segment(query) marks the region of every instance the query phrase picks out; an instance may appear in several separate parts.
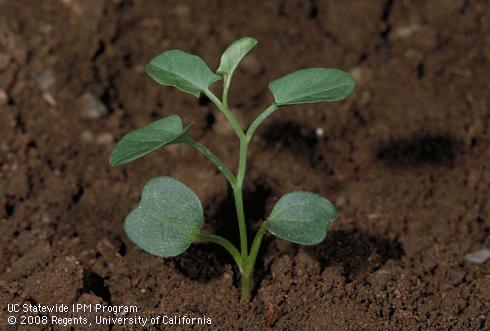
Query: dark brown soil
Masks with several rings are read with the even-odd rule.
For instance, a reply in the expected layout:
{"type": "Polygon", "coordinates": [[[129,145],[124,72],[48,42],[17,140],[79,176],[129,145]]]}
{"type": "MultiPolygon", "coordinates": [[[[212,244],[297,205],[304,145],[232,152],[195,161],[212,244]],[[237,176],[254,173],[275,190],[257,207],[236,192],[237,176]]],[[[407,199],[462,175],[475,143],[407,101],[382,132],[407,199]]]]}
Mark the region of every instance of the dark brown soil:
{"type": "Polygon", "coordinates": [[[137,305],[142,312],[212,317],[212,329],[343,330],[490,330],[490,263],[477,264],[466,261],[464,255],[490,246],[490,102],[488,80],[490,76],[490,6],[486,0],[260,1],[198,1],[78,0],[18,1],[0,0],[0,308],[0,325],[6,325],[7,303],[100,303],[137,305]],[[110,168],[107,160],[115,142],[125,133],[158,118],[177,113],[188,123],[193,122],[192,136],[211,147],[230,167],[236,165],[237,141],[219,113],[207,102],[154,83],[142,71],[146,62],[161,51],[174,47],[198,54],[216,69],[221,53],[229,43],[242,34],[256,37],[261,43],[236,74],[231,95],[232,107],[245,127],[272,101],[266,83],[296,69],[314,66],[336,67],[351,71],[359,83],[354,95],[342,103],[298,106],[278,111],[257,133],[251,152],[245,196],[252,230],[267,215],[276,199],[288,191],[301,189],[320,193],[336,203],[339,216],[324,242],[316,247],[301,247],[267,236],[257,265],[253,301],[240,305],[237,271],[226,254],[213,245],[198,244],[177,258],[163,260],[143,252],[126,239],[121,222],[137,202],[144,183],[156,175],[172,175],[192,187],[204,202],[209,229],[236,241],[236,225],[230,193],[224,180],[208,161],[186,146],[176,146],[115,170],[110,168]]]}

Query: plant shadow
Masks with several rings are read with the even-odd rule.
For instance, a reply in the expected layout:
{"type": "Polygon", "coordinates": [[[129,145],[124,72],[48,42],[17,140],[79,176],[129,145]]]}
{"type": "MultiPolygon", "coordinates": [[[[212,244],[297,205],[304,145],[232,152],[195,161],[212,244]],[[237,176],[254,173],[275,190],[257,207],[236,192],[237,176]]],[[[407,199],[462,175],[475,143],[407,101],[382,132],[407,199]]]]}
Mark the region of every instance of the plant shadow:
{"type": "Polygon", "coordinates": [[[444,166],[450,166],[453,164],[459,144],[455,138],[451,135],[437,134],[439,135],[425,134],[421,134],[405,139],[398,139],[387,143],[380,147],[377,153],[377,158],[385,163],[388,167],[403,167],[429,165],[444,166]]]}
{"type": "Polygon", "coordinates": [[[315,131],[312,127],[301,125],[293,121],[286,121],[276,120],[267,126],[266,132],[263,137],[266,141],[266,145],[270,148],[278,148],[282,150],[288,150],[295,154],[293,155],[301,156],[310,161],[312,160],[318,141],[315,131]]]}
{"type": "Polygon", "coordinates": [[[185,253],[170,259],[177,270],[183,275],[191,279],[202,283],[206,283],[223,275],[226,264],[233,264],[234,262],[222,247],[209,243],[193,243],[185,253]]]}
{"type": "MultiPolygon", "coordinates": [[[[348,283],[359,274],[374,272],[391,259],[398,260],[405,254],[400,242],[380,237],[372,236],[358,229],[348,231],[342,230],[330,231],[324,241],[318,245],[306,247],[306,252],[319,262],[322,270],[331,266],[341,266],[343,275],[348,283]]],[[[223,275],[227,264],[232,265],[234,269],[234,286],[240,286],[240,275],[238,269],[230,255],[221,246],[211,243],[198,243],[193,245],[183,254],[171,259],[178,271],[186,277],[199,282],[206,283],[223,275]]],[[[232,193],[230,189],[225,198],[217,202],[214,207],[206,211],[207,231],[221,236],[227,239],[239,248],[239,238],[235,207],[232,193]]],[[[247,211],[249,248],[255,232],[254,230],[265,216],[267,200],[272,194],[271,188],[263,181],[257,180],[249,191],[244,191],[244,203],[247,211]]],[[[301,246],[292,244],[287,251],[277,249],[276,238],[269,234],[264,237],[256,263],[254,293],[258,290],[261,282],[270,272],[270,264],[264,259],[283,254],[296,255],[301,246]]]]}
{"type": "MultiPolygon", "coordinates": [[[[238,286],[240,279],[238,269],[234,261],[226,250],[220,246],[212,243],[197,243],[191,245],[189,249],[184,253],[171,259],[178,271],[185,276],[193,280],[206,283],[223,275],[225,269],[225,265],[229,264],[233,266],[234,270],[234,283],[238,286]]],[[[210,208],[206,212],[206,232],[212,233],[221,236],[225,238],[238,248],[240,247],[240,241],[234,199],[232,190],[229,187],[227,193],[223,199],[218,201],[210,208]]],[[[259,180],[254,183],[251,189],[244,191],[244,206],[247,213],[247,230],[249,248],[252,243],[255,233],[252,229],[262,220],[265,214],[267,199],[271,194],[271,190],[268,185],[259,180]]]]}
{"type": "Polygon", "coordinates": [[[341,230],[329,232],[325,240],[318,245],[307,248],[307,252],[320,263],[322,270],[331,266],[341,266],[343,271],[342,273],[347,282],[351,282],[359,273],[367,273],[374,272],[391,259],[398,260],[405,254],[403,249],[398,241],[389,239],[371,236],[365,232],[355,229],[351,231],[345,231],[341,230]]]}

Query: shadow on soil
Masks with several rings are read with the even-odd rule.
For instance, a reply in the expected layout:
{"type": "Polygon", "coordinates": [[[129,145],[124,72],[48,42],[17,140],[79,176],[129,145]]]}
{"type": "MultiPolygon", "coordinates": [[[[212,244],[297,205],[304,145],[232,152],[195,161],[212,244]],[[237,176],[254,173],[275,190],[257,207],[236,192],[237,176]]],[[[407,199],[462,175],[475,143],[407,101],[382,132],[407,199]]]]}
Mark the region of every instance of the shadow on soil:
{"type": "Polygon", "coordinates": [[[177,269],[185,276],[191,279],[202,283],[206,283],[223,275],[226,264],[234,265],[234,262],[227,252],[220,246],[210,243],[199,243],[195,244],[192,244],[186,252],[172,259],[177,269]]]}
{"type": "Polygon", "coordinates": [[[101,298],[107,303],[111,305],[111,294],[108,287],[105,283],[105,279],[96,273],[86,269],[84,269],[83,276],[83,288],[80,290],[80,294],[85,293],[92,293],[101,298]]]}
{"type": "MultiPolygon", "coordinates": [[[[207,282],[222,275],[226,264],[231,264],[238,271],[233,260],[228,253],[222,247],[215,244],[207,243],[192,244],[188,250],[183,254],[172,259],[180,272],[187,277],[200,282],[207,282]]],[[[218,206],[206,215],[206,222],[212,230],[211,232],[227,239],[237,247],[240,247],[240,244],[233,193],[230,188],[225,198],[216,204],[218,206]]],[[[251,245],[255,234],[254,226],[265,217],[267,199],[271,194],[271,190],[269,186],[258,180],[252,190],[244,192],[244,205],[247,212],[249,246],[251,245]]],[[[235,272],[235,282],[239,282],[239,274],[235,272]]]]}
{"type": "Polygon", "coordinates": [[[274,121],[273,123],[269,124],[265,130],[266,134],[263,136],[268,146],[276,147],[277,146],[282,149],[289,150],[295,154],[302,156],[309,160],[313,154],[318,141],[314,129],[310,127],[305,127],[293,121],[274,121]]]}
{"type": "MultiPolygon", "coordinates": [[[[329,266],[340,265],[343,269],[343,274],[347,281],[351,281],[360,271],[371,272],[376,270],[384,264],[387,260],[392,259],[398,260],[403,256],[404,252],[399,242],[383,238],[373,237],[361,231],[355,230],[351,231],[330,231],[325,240],[319,245],[307,248],[308,253],[318,261],[323,269],[329,266]]],[[[222,275],[226,264],[233,265],[235,269],[234,276],[235,285],[239,286],[239,274],[234,262],[227,252],[217,244],[192,244],[190,249],[183,254],[173,259],[178,270],[187,277],[200,282],[207,282],[222,275]]],[[[239,248],[239,241],[234,202],[232,193],[228,192],[227,198],[221,201],[215,211],[208,215],[209,223],[213,229],[212,232],[225,237],[239,248]]],[[[265,217],[267,200],[272,192],[269,186],[260,181],[255,184],[253,191],[245,192],[244,199],[252,229],[265,217]]],[[[264,239],[256,264],[255,274],[256,286],[270,271],[264,262],[263,252],[270,252],[269,248],[276,239],[268,234],[264,239]]],[[[254,232],[249,226],[249,246],[253,238],[254,232]]],[[[290,254],[295,254],[300,247],[295,245],[290,254]]]]}
{"type": "Polygon", "coordinates": [[[342,266],[344,276],[348,282],[353,280],[360,271],[372,272],[379,268],[390,259],[399,260],[404,254],[401,244],[397,241],[377,237],[373,237],[361,231],[355,230],[349,232],[345,231],[333,231],[329,233],[324,241],[316,246],[308,247],[308,253],[320,262],[322,270],[327,267],[338,265],[342,266]]]}
{"type": "Polygon", "coordinates": [[[453,164],[456,155],[458,143],[454,137],[450,135],[427,135],[420,135],[407,139],[399,139],[386,144],[379,149],[377,153],[377,157],[386,164],[391,167],[399,167],[429,165],[450,166],[453,164]]]}

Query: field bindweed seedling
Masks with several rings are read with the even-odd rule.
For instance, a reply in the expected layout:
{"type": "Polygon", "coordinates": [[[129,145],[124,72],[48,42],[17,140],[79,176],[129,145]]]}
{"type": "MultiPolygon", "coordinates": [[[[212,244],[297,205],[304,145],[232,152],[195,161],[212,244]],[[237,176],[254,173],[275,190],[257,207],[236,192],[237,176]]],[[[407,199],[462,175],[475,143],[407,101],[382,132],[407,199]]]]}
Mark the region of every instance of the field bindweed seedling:
{"type": "Polygon", "coordinates": [[[220,65],[215,75],[200,57],[178,50],[166,51],[152,59],[146,67],[146,73],[161,85],[173,86],[197,97],[202,93],[208,97],[226,117],[240,141],[239,162],[236,176],[207,147],[189,137],[190,125],[184,127],[179,116],[173,115],[163,118],[124,136],[115,148],[110,157],[110,165],[118,166],[139,158],[159,148],[178,143],[187,144],[195,148],[212,162],[228,180],[234,194],[240,239],[240,251],[224,237],[200,232],[204,219],[203,208],[196,194],[187,186],[175,179],[168,177],[153,178],[144,187],[139,205],[126,217],[124,225],[128,238],[145,251],[161,257],[170,257],[182,254],[194,241],[205,241],[219,244],[231,254],[241,273],[241,298],[246,301],[250,299],[250,282],[258,252],[263,238],[267,231],[280,238],[303,245],[314,245],[320,243],[325,237],[329,226],[336,216],[336,210],[331,202],[319,195],[301,191],[289,193],[280,198],[265,221],[259,228],[249,250],[242,192],[247,163],[247,153],[253,134],[265,119],[283,106],[340,100],[351,94],[355,86],[353,78],[347,73],[336,69],[312,68],[297,71],[271,82],[268,86],[276,101],[255,119],[246,131],[241,128],[228,105],[228,93],[232,76],[239,63],[258,44],[254,38],[244,37],[231,44],[222,55],[220,65]],[[210,91],[209,86],[223,78],[223,90],[221,100],[210,91]]]}

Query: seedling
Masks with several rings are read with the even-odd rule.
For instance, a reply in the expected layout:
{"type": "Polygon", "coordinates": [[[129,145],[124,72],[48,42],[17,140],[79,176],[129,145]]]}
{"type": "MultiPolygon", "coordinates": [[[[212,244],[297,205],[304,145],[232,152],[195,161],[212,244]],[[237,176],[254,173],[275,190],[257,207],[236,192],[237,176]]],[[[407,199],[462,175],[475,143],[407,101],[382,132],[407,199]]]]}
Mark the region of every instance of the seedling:
{"type": "Polygon", "coordinates": [[[228,105],[228,94],[232,77],[239,63],[258,44],[254,38],[244,37],[233,42],[222,55],[220,66],[214,74],[200,57],[178,50],[166,51],[152,59],[145,69],[146,73],[161,85],[173,86],[198,98],[202,94],[206,95],[226,117],[240,141],[239,163],[236,175],[214,154],[205,146],[189,137],[190,125],[184,127],[178,114],[165,117],[124,136],[115,148],[110,157],[110,164],[115,167],[130,162],[162,147],[179,143],[192,146],[210,160],[228,180],[234,194],[240,239],[240,250],[222,236],[200,232],[204,219],[202,204],[196,194],[184,184],[170,177],[159,177],[151,179],[144,187],[139,205],[125,218],[124,226],[129,239],[145,251],[161,257],[171,257],[184,253],[193,242],[206,241],[220,245],[231,254],[241,273],[241,298],[246,302],[250,297],[250,282],[258,252],[263,238],[267,231],[284,240],[304,245],[314,245],[320,243],[325,237],[329,226],[336,216],[335,206],[322,196],[313,193],[300,191],[289,193],[280,198],[265,221],[259,228],[249,250],[248,244],[246,218],[244,210],[242,192],[247,164],[247,151],[255,131],[269,116],[282,107],[299,104],[341,100],[351,94],[355,86],[355,80],[347,73],[336,69],[312,68],[296,71],[268,84],[275,101],[255,119],[246,131],[241,128],[228,105]],[[222,99],[218,98],[208,87],[223,78],[222,99]]]}

